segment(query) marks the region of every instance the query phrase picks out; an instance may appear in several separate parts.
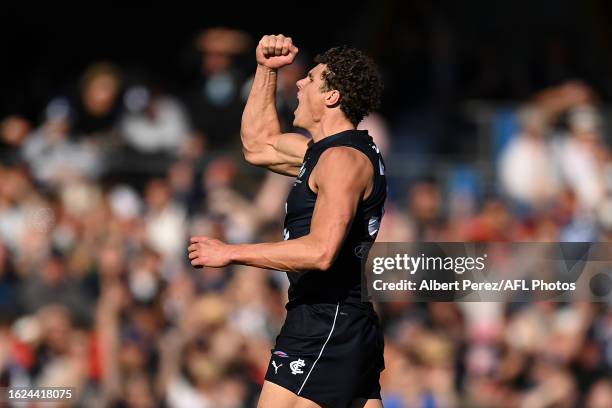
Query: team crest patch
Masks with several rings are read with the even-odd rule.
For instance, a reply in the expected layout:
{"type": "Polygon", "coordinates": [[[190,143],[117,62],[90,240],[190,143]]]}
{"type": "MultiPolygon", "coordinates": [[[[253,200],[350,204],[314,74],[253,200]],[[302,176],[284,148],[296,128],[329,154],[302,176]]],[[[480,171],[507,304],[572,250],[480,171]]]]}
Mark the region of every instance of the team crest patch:
{"type": "Polygon", "coordinates": [[[299,359],[298,360],[292,361],[290,364],[291,373],[294,375],[300,374],[304,374],[302,368],[306,365],[304,361],[305,360],[299,359]]]}
{"type": "Polygon", "coordinates": [[[285,352],[278,350],[276,351],[274,351],[273,354],[280,357],[284,358],[288,358],[289,357],[285,352]]]}

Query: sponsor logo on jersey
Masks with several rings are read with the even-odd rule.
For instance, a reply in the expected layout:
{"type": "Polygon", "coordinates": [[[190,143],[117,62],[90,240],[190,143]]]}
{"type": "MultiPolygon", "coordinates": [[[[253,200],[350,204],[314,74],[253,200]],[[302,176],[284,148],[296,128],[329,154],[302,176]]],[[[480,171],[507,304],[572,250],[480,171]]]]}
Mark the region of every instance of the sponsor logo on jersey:
{"type": "Polygon", "coordinates": [[[274,351],[273,354],[280,357],[286,358],[290,357],[285,352],[278,350],[276,351],[274,351]]]}

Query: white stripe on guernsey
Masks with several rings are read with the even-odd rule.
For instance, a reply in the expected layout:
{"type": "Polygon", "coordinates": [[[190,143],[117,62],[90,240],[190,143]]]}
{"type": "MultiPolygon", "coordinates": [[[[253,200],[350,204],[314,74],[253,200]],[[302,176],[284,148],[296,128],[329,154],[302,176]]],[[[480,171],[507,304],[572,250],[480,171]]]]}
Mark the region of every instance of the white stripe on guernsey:
{"type": "Polygon", "coordinates": [[[303,383],[297,393],[298,396],[301,392],[308,379],[316,364],[320,358],[323,352],[326,345],[331,337],[332,334],[335,327],[336,319],[338,314],[339,308],[339,304],[338,302],[337,306],[332,326],[329,334],[321,349],[321,350],[317,358],[312,365],[303,383]]]}

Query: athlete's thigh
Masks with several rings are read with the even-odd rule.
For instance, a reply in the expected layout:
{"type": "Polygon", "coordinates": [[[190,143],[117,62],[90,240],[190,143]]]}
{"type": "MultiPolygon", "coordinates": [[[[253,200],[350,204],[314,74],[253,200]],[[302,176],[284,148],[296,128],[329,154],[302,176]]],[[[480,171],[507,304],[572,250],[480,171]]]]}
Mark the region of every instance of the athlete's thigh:
{"type": "Polygon", "coordinates": [[[353,402],[350,408],[383,408],[382,400],[378,399],[358,399],[354,401],[353,402]]]}
{"type": "Polygon", "coordinates": [[[321,406],[310,400],[300,397],[283,387],[268,381],[264,381],[263,388],[259,398],[258,408],[321,408],[321,406]]]}

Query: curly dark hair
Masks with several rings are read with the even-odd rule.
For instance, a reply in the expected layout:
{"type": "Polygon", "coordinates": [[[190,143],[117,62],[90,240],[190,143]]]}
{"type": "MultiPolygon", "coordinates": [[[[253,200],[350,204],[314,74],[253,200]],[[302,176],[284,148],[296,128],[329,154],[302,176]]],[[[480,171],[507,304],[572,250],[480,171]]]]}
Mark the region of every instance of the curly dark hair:
{"type": "Polygon", "coordinates": [[[322,75],[324,82],[324,91],[333,90],[338,90],[341,96],[340,107],[342,111],[355,127],[369,113],[379,107],[383,87],[381,76],[376,65],[373,60],[357,49],[345,46],[338,46],[330,49],[324,53],[315,56],[315,62],[327,65],[322,75]]]}

